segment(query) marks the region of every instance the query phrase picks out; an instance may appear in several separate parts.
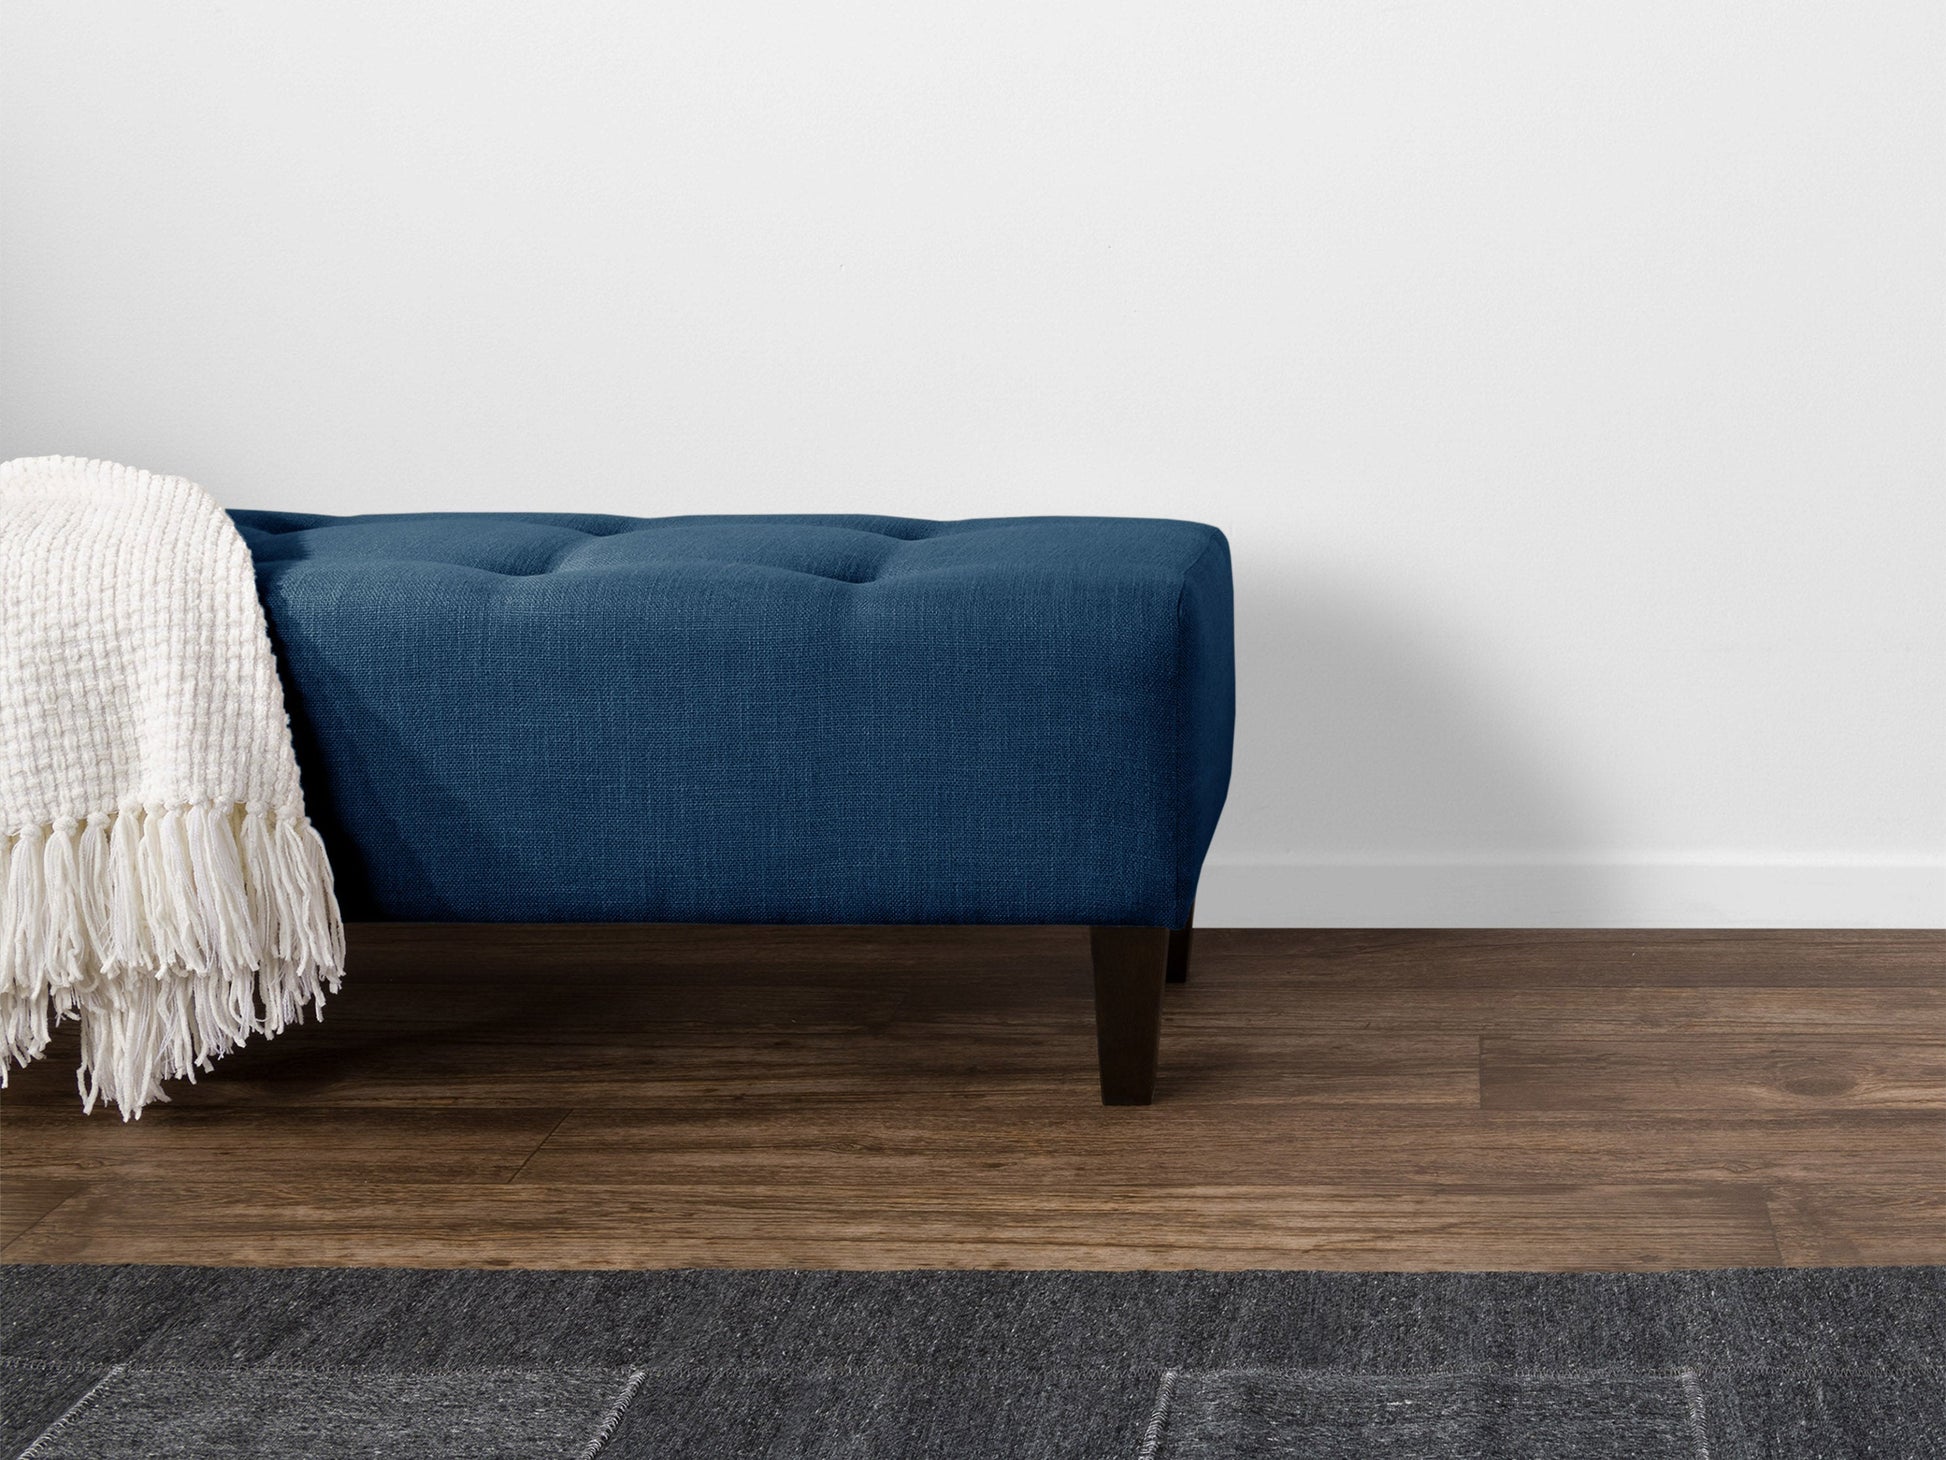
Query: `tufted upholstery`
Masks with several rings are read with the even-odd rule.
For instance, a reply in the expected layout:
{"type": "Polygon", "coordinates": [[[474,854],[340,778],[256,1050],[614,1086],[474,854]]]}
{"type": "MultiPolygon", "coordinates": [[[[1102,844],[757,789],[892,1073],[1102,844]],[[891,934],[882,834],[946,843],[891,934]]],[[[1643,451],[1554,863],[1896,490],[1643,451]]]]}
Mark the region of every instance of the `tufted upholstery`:
{"type": "Polygon", "coordinates": [[[1184,919],[1227,786],[1233,713],[1228,545],[1214,528],[1176,521],[1058,518],[939,522],[860,516],[630,518],[541,514],[422,514],[341,518],[248,511],[233,514],[252,552],[291,702],[308,801],[332,851],[348,916],[438,920],[816,922],[1055,922],[1175,925],[1184,919]]]}

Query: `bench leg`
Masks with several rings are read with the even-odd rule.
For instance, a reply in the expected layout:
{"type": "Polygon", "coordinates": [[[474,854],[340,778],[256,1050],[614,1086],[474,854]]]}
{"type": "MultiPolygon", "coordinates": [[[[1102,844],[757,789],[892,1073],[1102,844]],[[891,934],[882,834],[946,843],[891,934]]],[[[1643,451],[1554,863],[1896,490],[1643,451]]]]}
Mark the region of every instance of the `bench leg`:
{"type": "Polygon", "coordinates": [[[1187,983],[1193,935],[1193,906],[1182,928],[1169,931],[1167,966],[1167,982],[1174,984],[1187,983]]]}
{"type": "Polygon", "coordinates": [[[1147,1105],[1152,1101],[1156,1075],[1163,993],[1171,933],[1163,928],[1097,926],[1090,929],[1102,1098],[1104,1105],[1147,1105]]]}

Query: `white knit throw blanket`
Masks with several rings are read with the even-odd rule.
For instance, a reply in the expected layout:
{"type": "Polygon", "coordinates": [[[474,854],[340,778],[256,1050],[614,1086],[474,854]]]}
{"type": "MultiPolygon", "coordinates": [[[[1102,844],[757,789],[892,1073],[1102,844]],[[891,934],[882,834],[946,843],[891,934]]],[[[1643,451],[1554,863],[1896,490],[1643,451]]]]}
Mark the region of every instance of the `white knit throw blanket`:
{"type": "Polygon", "coordinates": [[[45,1052],[52,1020],[79,1018],[83,1106],[112,1102],[128,1118],[164,1095],[161,1081],[202,1071],[253,1034],[274,1035],[339,986],[344,940],[324,849],[304,812],[286,712],[247,548],[223,510],[196,484],[104,462],[48,457],[0,465],[0,1025],[5,1071],[45,1052]]]}

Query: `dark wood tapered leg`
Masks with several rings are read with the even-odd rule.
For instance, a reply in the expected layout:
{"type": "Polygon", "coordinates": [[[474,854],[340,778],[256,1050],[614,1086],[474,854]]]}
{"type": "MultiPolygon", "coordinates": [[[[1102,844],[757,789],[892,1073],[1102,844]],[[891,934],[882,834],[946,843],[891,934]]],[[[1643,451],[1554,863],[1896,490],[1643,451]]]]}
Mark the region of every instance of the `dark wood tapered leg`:
{"type": "Polygon", "coordinates": [[[1187,983],[1193,936],[1193,913],[1193,906],[1182,927],[1169,931],[1167,966],[1167,982],[1176,984],[1187,983]]]}
{"type": "Polygon", "coordinates": [[[1157,1066],[1163,990],[1168,962],[1170,931],[1162,928],[1097,926],[1090,929],[1102,1098],[1105,1105],[1146,1105],[1152,1102],[1157,1066]]]}

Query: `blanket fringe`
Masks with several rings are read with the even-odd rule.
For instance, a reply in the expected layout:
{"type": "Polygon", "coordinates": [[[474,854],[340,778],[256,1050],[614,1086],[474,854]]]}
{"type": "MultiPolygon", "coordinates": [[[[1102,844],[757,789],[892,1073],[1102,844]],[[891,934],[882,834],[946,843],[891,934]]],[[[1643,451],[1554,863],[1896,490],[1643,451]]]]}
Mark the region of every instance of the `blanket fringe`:
{"type": "Polygon", "coordinates": [[[338,990],[344,961],[344,938],[323,843],[301,809],[219,803],[168,806],[128,804],[110,813],[25,828],[0,841],[0,1083],[11,1068],[43,1053],[54,1024],[71,1017],[81,1021],[80,1091],[86,1110],[103,1101],[135,1119],[150,1101],[167,1100],[161,1082],[203,1071],[253,1035],[274,1036],[338,990]]]}

